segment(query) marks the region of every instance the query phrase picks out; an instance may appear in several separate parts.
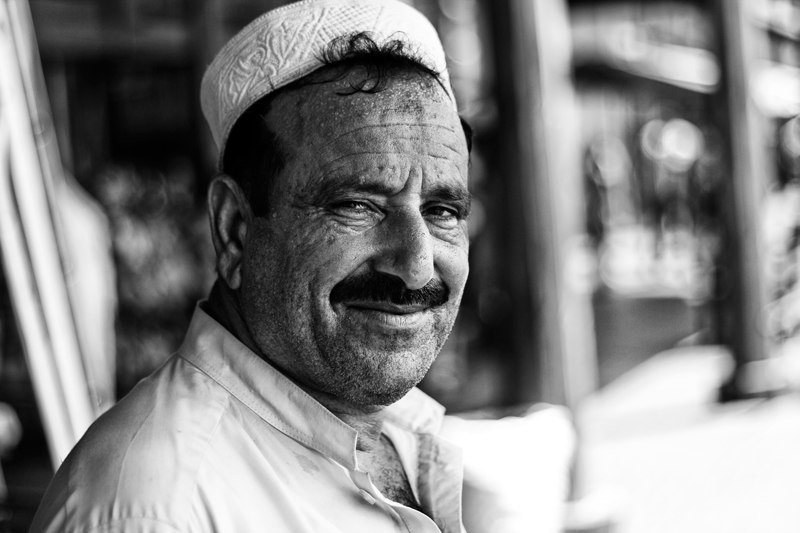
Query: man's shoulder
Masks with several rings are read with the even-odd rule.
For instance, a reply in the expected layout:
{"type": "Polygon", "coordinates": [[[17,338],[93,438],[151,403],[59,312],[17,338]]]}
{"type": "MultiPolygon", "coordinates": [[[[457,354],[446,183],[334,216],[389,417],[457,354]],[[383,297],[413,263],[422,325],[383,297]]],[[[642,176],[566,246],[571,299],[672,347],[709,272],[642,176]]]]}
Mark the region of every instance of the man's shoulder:
{"type": "MultiPolygon", "coordinates": [[[[178,354],[172,357],[156,372],[142,381],[126,396],[92,425],[71,454],[83,459],[99,455],[113,464],[122,459],[121,468],[135,458],[130,455],[141,452],[157,452],[168,455],[186,453],[180,446],[191,442],[206,441],[213,435],[216,424],[229,405],[230,399],[228,392],[203,372],[178,354]]],[[[152,463],[152,458],[144,457],[148,462],[152,463]]]]}
{"type": "Polygon", "coordinates": [[[48,491],[36,522],[53,524],[59,514],[91,530],[93,524],[102,530],[102,524],[138,519],[147,520],[168,530],[179,525],[174,522],[186,513],[191,504],[197,473],[206,459],[205,454],[221,420],[230,406],[231,399],[227,391],[185,359],[176,354],[152,375],[141,382],[124,398],[92,425],[59,469],[48,491]]]}

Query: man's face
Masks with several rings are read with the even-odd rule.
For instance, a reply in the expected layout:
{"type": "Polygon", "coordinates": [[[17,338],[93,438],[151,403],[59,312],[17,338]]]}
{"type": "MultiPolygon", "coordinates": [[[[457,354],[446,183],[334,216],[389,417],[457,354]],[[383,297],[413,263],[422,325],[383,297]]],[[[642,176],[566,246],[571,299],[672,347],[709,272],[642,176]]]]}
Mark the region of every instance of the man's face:
{"type": "Polygon", "coordinates": [[[399,399],[425,375],[452,328],[468,273],[468,152],[459,119],[444,91],[433,81],[413,76],[391,81],[385,90],[376,94],[341,95],[361,79],[358,71],[341,80],[304,87],[277,97],[266,120],[288,158],[270,197],[270,214],[254,220],[248,231],[240,293],[244,318],[255,342],[268,358],[301,383],[356,405],[387,405],[399,399]]]}

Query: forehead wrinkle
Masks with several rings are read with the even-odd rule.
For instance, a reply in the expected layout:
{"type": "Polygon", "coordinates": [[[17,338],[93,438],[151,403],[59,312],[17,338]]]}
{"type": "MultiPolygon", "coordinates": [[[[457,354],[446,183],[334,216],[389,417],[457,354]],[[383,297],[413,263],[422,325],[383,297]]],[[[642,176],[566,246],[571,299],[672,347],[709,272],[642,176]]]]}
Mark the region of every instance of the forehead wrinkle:
{"type": "MultiPolygon", "coordinates": [[[[438,136],[434,135],[425,135],[420,138],[408,131],[408,134],[398,133],[394,133],[389,138],[384,140],[378,139],[370,139],[374,142],[381,142],[388,146],[394,141],[425,142],[428,149],[425,154],[417,154],[420,155],[429,155],[437,159],[448,159],[447,156],[434,154],[435,147],[445,148],[450,155],[455,156],[463,155],[464,151],[460,150],[455,139],[442,139],[438,136]]],[[[340,133],[330,140],[324,143],[320,148],[324,150],[332,149],[338,143],[344,139],[349,140],[350,138],[373,128],[383,127],[382,123],[381,125],[371,125],[361,126],[357,128],[340,133]]],[[[427,128],[443,130],[449,133],[454,133],[453,129],[437,124],[427,124],[418,126],[421,128],[427,128]]],[[[367,150],[362,153],[378,154],[380,150],[367,150]]],[[[385,126],[404,126],[407,124],[399,123],[387,124],[385,126]]],[[[400,153],[388,151],[384,153],[400,153]]]]}
{"type": "MultiPolygon", "coordinates": [[[[363,155],[397,155],[404,156],[409,154],[404,151],[395,151],[381,150],[379,151],[363,150],[356,152],[352,152],[344,154],[324,163],[321,167],[323,169],[334,165],[340,161],[351,157],[363,155]]],[[[427,157],[448,162],[453,162],[450,157],[428,153],[419,154],[413,154],[417,157],[427,157]]],[[[394,165],[385,165],[389,167],[394,165]]]]}
{"type": "Polygon", "coordinates": [[[329,103],[315,102],[317,109],[311,115],[302,116],[300,136],[310,131],[328,138],[320,146],[326,148],[332,143],[344,137],[382,128],[407,128],[423,136],[439,136],[438,143],[446,139],[456,144],[457,140],[450,137],[463,138],[458,116],[453,109],[431,101],[395,102],[396,96],[379,94],[357,99],[359,95],[344,97],[329,103]]]}
{"type": "Polygon", "coordinates": [[[364,146],[362,150],[348,152],[325,163],[325,165],[334,163],[343,158],[354,155],[413,155],[417,157],[429,157],[435,159],[451,161],[457,165],[457,158],[465,155],[464,146],[460,146],[457,140],[449,137],[443,138],[434,132],[442,130],[450,134],[455,133],[452,128],[438,124],[409,124],[401,122],[387,124],[358,126],[338,134],[331,139],[321,144],[319,148],[320,152],[337,152],[341,148],[350,149],[355,138],[359,146],[364,146]],[[387,137],[377,136],[359,135],[371,130],[384,127],[405,126],[427,130],[428,134],[416,135],[412,128],[408,131],[393,132],[387,137]]]}
{"type": "Polygon", "coordinates": [[[427,196],[437,196],[443,199],[455,199],[467,197],[472,197],[468,187],[468,181],[461,174],[459,166],[455,165],[456,170],[458,170],[458,178],[454,174],[437,172],[433,169],[422,166],[420,168],[423,180],[423,190],[427,196]]]}
{"type": "Polygon", "coordinates": [[[393,114],[424,119],[432,115],[438,118],[458,122],[450,97],[434,80],[416,76],[405,78],[390,79],[387,88],[375,94],[359,93],[342,96],[341,91],[351,88],[354,81],[359,81],[363,76],[356,71],[348,73],[344,78],[328,82],[299,87],[286,94],[280,95],[270,110],[270,115],[284,115],[284,119],[291,117],[301,122],[300,129],[310,126],[319,127],[329,120],[336,122],[341,118],[382,119],[393,114]],[[301,109],[310,106],[315,108],[312,114],[305,116],[301,109]]]}
{"type": "Polygon", "coordinates": [[[449,95],[434,81],[420,78],[407,79],[403,78],[389,79],[387,87],[376,93],[356,93],[343,96],[342,91],[348,93],[352,86],[353,81],[357,81],[361,78],[357,73],[352,72],[344,78],[336,81],[302,87],[294,91],[297,104],[312,102],[319,111],[334,116],[338,114],[352,116],[374,114],[380,117],[395,113],[403,115],[421,117],[435,109],[436,114],[448,115],[453,112],[452,102],[449,95]]]}
{"type": "MultiPolygon", "coordinates": [[[[363,124],[339,133],[325,141],[319,143],[315,149],[321,157],[315,159],[315,166],[320,170],[346,158],[360,155],[369,156],[391,155],[423,157],[450,162],[456,167],[460,166],[457,158],[462,157],[468,158],[462,137],[454,137],[459,132],[451,126],[433,122],[405,121],[401,120],[388,123],[363,124]],[[365,132],[386,127],[404,127],[407,131],[393,132],[388,136],[370,136],[365,132]],[[326,162],[323,154],[333,155],[337,152],[343,153],[326,162]],[[364,146],[363,150],[351,151],[353,144],[364,146]],[[414,151],[414,144],[421,145],[424,150],[414,151]],[[362,137],[357,144],[353,142],[353,137],[362,137]],[[413,150],[403,150],[405,144],[413,150]],[[437,130],[446,135],[436,135],[437,130]]],[[[319,133],[324,127],[311,128],[311,122],[300,119],[288,130],[282,133],[297,140],[306,136],[302,133],[310,128],[319,133]]],[[[289,142],[295,158],[299,156],[300,142],[289,142]]],[[[318,140],[320,136],[314,135],[318,140]]]]}
{"type": "Polygon", "coordinates": [[[404,166],[415,160],[428,160],[423,166],[432,166],[429,172],[422,172],[431,176],[444,174],[463,181],[467,179],[469,156],[458,116],[449,102],[425,93],[415,82],[408,84],[393,82],[386,90],[377,94],[341,96],[335,93],[331,85],[305,87],[280,96],[269,112],[268,121],[287,153],[287,175],[297,173],[306,179],[286,180],[286,186],[300,192],[309,181],[319,184],[329,176],[333,166],[340,175],[355,172],[355,167],[372,166],[372,174],[381,167],[404,166]]]}
{"type": "Polygon", "coordinates": [[[319,179],[334,178],[339,176],[352,175],[360,176],[364,178],[376,174],[385,175],[391,171],[410,173],[416,169],[422,173],[424,178],[440,178],[451,175],[452,171],[456,171],[462,180],[466,179],[462,168],[453,158],[427,152],[414,154],[416,162],[425,157],[435,161],[435,168],[427,168],[427,165],[419,165],[407,159],[408,152],[400,150],[396,151],[379,150],[381,151],[361,150],[357,152],[346,153],[318,165],[319,179]],[[373,159],[365,161],[354,160],[356,165],[352,166],[345,161],[352,160],[360,156],[381,156],[388,157],[389,161],[380,161],[373,159]]]}
{"type": "MultiPolygon", "coordinates": [[[[373,128],[377,128],[397,126],[428,128],[435,128],[442,129],[449,133],[453,133],[457,132],[454,128],[432,122],[425,122],[421,123],[417,121],[394,121],[396,122],[391,122],[372,124],[367,124],[350,129],[337,134],[335,137],[322,146],[325,147],[343,137],[349,135],[373,128]]],[[[395,136],[395,138],[410,139],[414,140],[411,136],[395,136]]]]}

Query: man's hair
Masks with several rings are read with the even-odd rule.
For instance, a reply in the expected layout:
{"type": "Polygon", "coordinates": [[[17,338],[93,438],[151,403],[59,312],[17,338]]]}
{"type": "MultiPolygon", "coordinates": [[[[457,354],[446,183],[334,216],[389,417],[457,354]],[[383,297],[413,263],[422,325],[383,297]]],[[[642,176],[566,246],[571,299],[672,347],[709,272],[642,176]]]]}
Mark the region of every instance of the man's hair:
{"type": "MultiPolygon", "coordinates": [[[[252,106],[238,119],[231,131],[225,149],[222,171],[233,178],[242,188],[251,205],[255,216],[265,216],[269,210],[269,200],[274,182],[286,163],[286,156],[279,144],[277,136],[267,125],[266,117],[277,97],[300,87],[336,81],[344,78],[352,71],[359,68],[365,72],[358,82],[351,83],[349,89],[338,94],[345,96],[357,93],[378,93],[385,89],[389,81],[413,74],[429,77],[444,88],[441,75],[427,66],[402,40],[391,40],[379,45],[368,33],[362,32],[337,38],[327,45],[320,58],[324,66],[300,79],[267,95],[252,106]]],[[[472,130],[468,123],[461,119],[469,151],[472,146],[472,130]]]]}

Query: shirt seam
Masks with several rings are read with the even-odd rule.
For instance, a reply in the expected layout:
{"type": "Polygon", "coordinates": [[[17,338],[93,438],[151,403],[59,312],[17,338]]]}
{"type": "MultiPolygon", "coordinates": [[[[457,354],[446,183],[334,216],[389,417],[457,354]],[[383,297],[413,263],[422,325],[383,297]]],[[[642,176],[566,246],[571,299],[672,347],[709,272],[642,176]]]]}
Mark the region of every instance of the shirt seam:
{"type": "MultiPolygon", "coordinates": [[[[155,406],[152,406],[133,434],[125,447],[125,451],[122,455],[120,468],[122,469],[128,456],[132,446],[137,437],[147,423],[153,416],[155,410],[155,406]]],[[[114,489],[114,500],[116,501],[120,491],[120,486],[123,482],[122,475],[117,479],[117,483],[114,489]]]]}
{"type": "MultiPolygon", "coordinates": [[[[411,533],[413,531],[412,530],[408,523],[401,513],[394,509],[393,510],[405,527],[407,532],[411,533]]],[[[403,504],[398,504],[401,505],[403,504]]],[[[437,526],[438,528],[438,523],[437,526]]]]}
{"type": "Polygon", "coordinates": [[[84,533],[88,533],[115,524],[120,524],[131,521],[150,521],[158,523],[168,527],[174,531],[180,532],[181,530],[173,524],[164,520],[159,519],[146,516],[133,516],[124,518],[108,520],[79,530],[84,533]]]}
{"type": "MultiPolygon", "coordinates": [[[[321,452],[325,455],[332,458],[339,455],[317,440],[304,434],[293,428],[281,423],[279,419],[268,412],[262,413],[253,406],[250,401],[244,398],[243,390],[234,384],[226,384],[219,381],[201,361],[195,361],[188,359],[182,352],[178,352],[178,356],[197,368],[244,405],[260,418],[264,419],[268,423],[273,427],[293,439],[308,447],[321,452]]],[[[198,355],[207,350],[201,350],[196,353],[198,355]]]]}
{"type": "MultiPolygon", "coordinates": [[[[224,403],[220,402],[222,409],[214,427],[208,435],[198,461],[192,482],[192,493],[196,492],[199,471],[207,456],[210,445],[217,433],[223,418],[229,409],[230,401],[224,403]]],[[[172,529],[176,531],[182,531],[177,525],[165,520],[146,516],[132,516],[106,521],[90,526],[89,529],[81,530],[87,533],[110,524],[132,520],[149,520],[167,525],[172,529]]],[[[144,426],[146,422],[153,414],[154,409],[151,409],[147,416],[135,433],[134,438],[141,430],[144,426]]],[[[114,492],[119,493],[119,480],[114,492]]],[[[128,448],[130,448],[130,442],[128,448]]]]}
{"type": "MultiPolygon", "coordinates": [[[[192,485],[190,501],[194,500],[198,487],[198,478],[200,474],[200,470],[205,463],[211,443],[215,438],[223,420],[230,408],[230,401],[228,398],[225,403],[218,419],[206,442],[197,464],[192,485]]],[[[188,522],[188,514],[191,514],[191,505],[184,520],[188,522]]],[[[176,530],[180,531],[177,527],[176,530]]]]}

